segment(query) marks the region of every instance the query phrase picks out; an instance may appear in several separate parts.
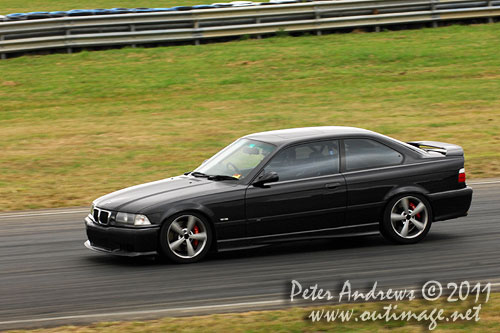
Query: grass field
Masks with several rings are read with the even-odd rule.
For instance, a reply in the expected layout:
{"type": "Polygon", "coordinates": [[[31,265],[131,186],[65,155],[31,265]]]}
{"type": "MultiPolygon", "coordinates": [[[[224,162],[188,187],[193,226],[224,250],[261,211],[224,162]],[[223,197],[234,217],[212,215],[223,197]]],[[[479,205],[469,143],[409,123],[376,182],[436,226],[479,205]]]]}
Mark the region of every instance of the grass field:
{"type": "Polygon", "coordinates": [[[0,61],[0,210],[89,205],[93,199],[110,191],[146,181],[156,180],[191,170],[222,147],[246,133],[282,128],[324,125],[350,125],[375,130],[402,140],[423,139],[457,143],[465,148],[468,177],[500,177],[500,58],[497,53],[500,42],[500,24],[490,24],[395,32],[335,34],[321,36],[281,37],[205,45],[142,49],[129,49],[23,57],[0,61]]]}
{"type": "Polygon", "coordinates": [[[10,0],[2,0],[0,3],[0,14],[5,15],[10,13],[40,11],[55,11],[60,10],[83,9],[106,8],[139,8],[143,7],[150,8],[168,8],[173,6],[192,5],[207,3],[214,3],[212,2],[204,2],[200,0],[83,0],[79,1],[75,0],[53,0],[49,1],[45,0],[32,0],[28,1],[10,0]]]}
{"type": "MultiPolygon", "coordinates": [[[[13,331],[9,333],[57,333],[61,332],[74,333],[115,333],[172,332],[206,332],[229,333],[250,332],[254,333],[263,332],[305,332],[309,333],[326,332],[389,332],[393,333],[414,332],[428,332],[429,321],[372,321],[356,321],[352,319],[343,323],[337,320],[332,322],[322,321],[313,323],[307,318],[312,310],[346,310],[353,309],[356,316],[360,317],[364,311],[376,311],[380,313],[384,313],[383,307],[391,304],[387,302],[372,302],[370,303],[346,304],[337,306],[306,308],[294,308],[286,310],[252,312],[236,314],[223,314],[195,317],[173,318],[165,318],[158,320],[138,322],[115,322],[99,323],[88,326],[67,326],[54,328],[25,331],[13,331]]],[[[489,302],[484,303],[484,297],[479,314],[479,321],[447,321],[438,322],[436,328],[430,332],[487,332],[496,333],[500,331],[500,297],[496,294],[492,294],[489,302]]],[[[417,300],[391,303],[398,307],[395,312],[406,311],[412,311],[417,314],[424,310],[430,312],[435,308],[444,310],[444,314],[449,317],[453,311],[466,312],[466,310],[478,305],[472,301],[449,303],[444,299],[431,302],[417,300]]]]}

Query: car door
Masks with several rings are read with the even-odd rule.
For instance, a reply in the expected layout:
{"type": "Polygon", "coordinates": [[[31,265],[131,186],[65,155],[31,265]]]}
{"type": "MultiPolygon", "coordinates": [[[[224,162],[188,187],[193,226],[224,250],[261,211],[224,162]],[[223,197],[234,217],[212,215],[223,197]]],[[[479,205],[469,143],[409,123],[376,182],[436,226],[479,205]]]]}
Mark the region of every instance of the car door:
{"type": "Polygon", "coordinates": [[[276,172],[280,178],[278,182],[268,184],[262,187],[258,187],[251,185],[247,188],[245,201],[247,222],[247,235],[252,238],[287,237],[297,237],[310,235],[314,233],[328,232],[344,223],[346,204],[346,187],[344,177],[339,173],[340,157],[338,140],[326,140],[316,142],[304,143],[285,148],[278,152],[263,169],[261,173],[276,172]]]}
{"type": "Polygon", "coordinates": [[[351,225],[358,225],[379,222],[382,217],[385,206],[385,197],[391,190],[408,182],[408,166],[403,165],[404,159],[404,155],[393,147],[379,141],[368,138],[354,138],[341,140],[344,151],[342,171],[345,178],[348,192],[348,205],[346,217],[346,224],[351,225]]]}

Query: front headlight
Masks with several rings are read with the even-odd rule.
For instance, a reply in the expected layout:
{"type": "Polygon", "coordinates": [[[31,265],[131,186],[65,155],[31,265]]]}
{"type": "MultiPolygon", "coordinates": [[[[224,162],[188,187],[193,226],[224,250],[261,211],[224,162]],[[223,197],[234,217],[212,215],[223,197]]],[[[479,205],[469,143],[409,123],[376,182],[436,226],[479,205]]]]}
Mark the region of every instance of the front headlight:
{"type": "Polygon", "coordinates": [[[94,208],[94,204],[92,204],[90,210],[90,215],[93,215],[94,208]]]}
{"type": "Polygon", "coordinates": [[[149,220],[145,215],[137,214],[132,214],[128,213],[118,212],[115,219],[116,222],[122,224],[134,225],[138,226],[151,225],[150,221],[149,220]]]}

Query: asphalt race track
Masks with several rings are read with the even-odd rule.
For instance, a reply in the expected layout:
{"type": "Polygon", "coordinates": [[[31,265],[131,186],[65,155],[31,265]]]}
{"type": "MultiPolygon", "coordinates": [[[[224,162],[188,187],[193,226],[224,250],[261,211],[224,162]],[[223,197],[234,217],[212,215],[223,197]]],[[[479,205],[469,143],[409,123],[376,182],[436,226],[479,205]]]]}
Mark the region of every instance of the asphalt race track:
{"type": "Polygon", "coordinates": [[[426,240],[416,245],[398,246],[388,244],[380,236],[300,242],[253,250],[214,254],[201,263],[189,265],[175,265],[162,263],[152,258],[129,259],[104,255],[87,250],[83,244],[86,239],[83,218],[87,211],[80,209],[19,212],[0,214],[0,330],[86,323],[98,321],[125,319],[144,319],[170,315],[196,314],[289,306],[290,280],[298,280],[304,286],[317,283],[324,289],[339,290],[339,286],[348,279],[354,287],[366,287],[378,281],[379,286],[388,288],[415,286],[432,279],[442,282],[469,280],[498,282],[500,278],[500,182],[472,185],[475,191],[472,207],[468,217],[434,224],[426,240]]]}

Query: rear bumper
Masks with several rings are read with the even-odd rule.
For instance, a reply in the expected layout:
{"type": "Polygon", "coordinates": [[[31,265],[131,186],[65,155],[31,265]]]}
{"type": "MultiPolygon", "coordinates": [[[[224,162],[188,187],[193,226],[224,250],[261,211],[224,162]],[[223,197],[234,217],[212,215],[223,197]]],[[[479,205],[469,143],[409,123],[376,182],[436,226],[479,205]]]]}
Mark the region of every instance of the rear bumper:
{"type": "Polygon", "coordinates": [[[146,228],[124,228],[108,226],[102,226],[95,223],[89,217],[85,217],[85,221],[88,240],[84,245],[90,249],[99,252],[123,256],[132,256],[157,255],[157,250],[159,226],[155,226],[146,228]]]}
{"type": "Polygon", "coordinates": [[[467,215],[472,201],[473,190],[468,186],[462,189],[461,189],[429,194],[428,197],[433,209],[433,217],[434,222],[456,218],[467,215]]]}

